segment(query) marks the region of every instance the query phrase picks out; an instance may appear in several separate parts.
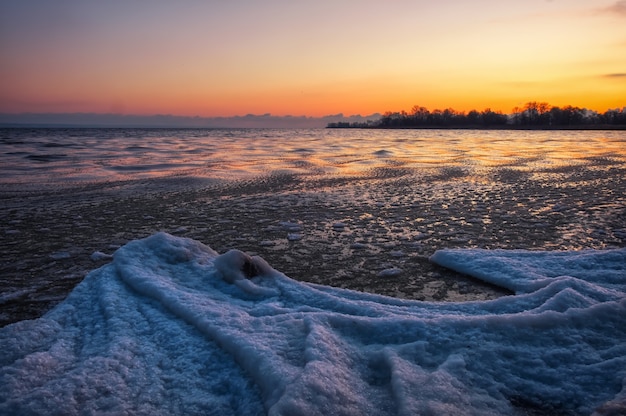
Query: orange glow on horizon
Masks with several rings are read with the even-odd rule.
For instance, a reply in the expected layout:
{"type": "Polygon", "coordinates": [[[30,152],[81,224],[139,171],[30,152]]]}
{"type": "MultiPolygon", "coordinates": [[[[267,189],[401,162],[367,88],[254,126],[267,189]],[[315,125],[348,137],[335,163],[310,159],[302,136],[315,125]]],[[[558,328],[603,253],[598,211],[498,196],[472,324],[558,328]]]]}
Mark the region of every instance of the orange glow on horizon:
{"type": "Polygon", "coordinates": [[[558,2],[529,2],[517,4],[479,0],[482,4],[436,4],[420,1],[398,4],[400,13],[382,18],[379,2],[294,4],[255,4],[243,9],[235,4],[197,4],[181,7],[165,3],[146,10],[131,5],[107,4],[88,5],[77,0],[69,0],[65,10],[43,0],[33,0],[40,8],[4,3],[0,7],[0,46],[4,59],[0,63],[0,113],[110,113],[134,115],[168,114],[181,116],[222,117],[251,114],[267,114],[317,117],[341,113],[345,115],[408,111],[416,104],[432,110],[450,108],[463,112],[488,109],[507,113],[529,101],[547,102],[555,106],[571,105],[600,112],[626,106],[626,16],[614,4],[614,0],[572,0],[566,6],[558,2]],[[168,30],[163,30],[163,21],[168,21],[168,30]]]}

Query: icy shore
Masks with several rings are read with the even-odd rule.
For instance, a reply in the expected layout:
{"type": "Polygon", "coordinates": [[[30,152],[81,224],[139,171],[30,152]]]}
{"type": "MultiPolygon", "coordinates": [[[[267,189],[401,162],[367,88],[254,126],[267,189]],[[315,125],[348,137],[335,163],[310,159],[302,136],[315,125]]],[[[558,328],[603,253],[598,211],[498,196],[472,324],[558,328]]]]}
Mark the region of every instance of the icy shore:
{"type": "Polygon", "coordinates": [[[116,251],[112,262],[90,273],[63,302],[39,319],[15,323],[0,329],[0,413],[5,414],[171,414],[355,414],[522,414],[529,409],[537,413],[610,414],[626,410],[626,249],[573,252],[542,252],[491,250],[446,250],[435,253],[431,260],[508,288],[517,294],[487,301],[448,303],[410,301],[295,281],[275,270],[260,258],[233,251],[221,255],[196,241],[161,233],[131,242],[116,251]]]}
{"type": "Polygon", "coordinates": [[[626,139],[623,132],[420,131],[322,130],[38,129],[4,129],[0,141],[0,327],[22,320],[37,318],[62,301],[89,271],[108,262],[111,254],[126,243],[161,231],[201,241],[221,253],[233,248],[257,254],[295,280],[414,300],[457,302],[494,299],[511,293],[432,264],[427,259],[441,248],[557,250],[607,249],[626,247],[626,139]]]}

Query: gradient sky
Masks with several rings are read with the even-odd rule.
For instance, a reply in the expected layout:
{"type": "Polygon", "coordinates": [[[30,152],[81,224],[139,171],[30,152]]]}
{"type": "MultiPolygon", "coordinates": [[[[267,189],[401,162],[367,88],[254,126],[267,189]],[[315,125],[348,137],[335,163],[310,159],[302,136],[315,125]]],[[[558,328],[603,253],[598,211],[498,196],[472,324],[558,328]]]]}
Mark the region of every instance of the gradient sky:
{"type": "Polygon", "coordinates": [[[0,0],[0,112],[86,112],[132,114],[166,114],[207,117],[270,113],[280,115],[370,114],[376,112],[408,110],[417,104],[432,109],[450,107],[465,111],[489,107],[507,113],[528,101],[546,101],[553,105],[573,105],[601,111],[626,105],[626,0],[417,0],[410,1],[328,0],[131,1],[113,0],[0,0]]]}

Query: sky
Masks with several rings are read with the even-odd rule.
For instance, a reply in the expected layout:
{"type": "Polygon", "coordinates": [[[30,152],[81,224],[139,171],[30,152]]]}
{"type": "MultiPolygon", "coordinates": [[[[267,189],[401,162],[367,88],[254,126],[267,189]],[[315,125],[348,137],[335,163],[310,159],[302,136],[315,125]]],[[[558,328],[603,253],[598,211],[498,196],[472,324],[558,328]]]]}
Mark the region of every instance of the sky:
{"type": "Polygon", "coordinates": [[[544,101],[557,106],[572,105],[602,111],[626,106],[626,0],[392,0],[384,2],[365,0],[322,0],[310,1],[276,0],[187,1],[0,0],[0,113],[104,113],[140,115],[167,114],[182,116],[219,117],[254,114],[321,116],[340,113],[365,115],[379,112],[409,110],[416,104],[433,110],[451,107],[460,111],[489,108],[507,113],[529,101],[544,101]]]}

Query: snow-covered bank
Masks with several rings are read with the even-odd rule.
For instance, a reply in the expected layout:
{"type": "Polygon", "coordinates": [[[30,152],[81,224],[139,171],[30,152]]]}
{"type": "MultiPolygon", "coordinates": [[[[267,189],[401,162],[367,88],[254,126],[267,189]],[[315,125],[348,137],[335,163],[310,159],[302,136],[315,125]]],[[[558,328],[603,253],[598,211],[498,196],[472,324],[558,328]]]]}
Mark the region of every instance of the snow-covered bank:
{"type": "Polygon", "coordinates": [[[116,251],[113,262],[93,272],[61,304],[40,319],[19,322],[0,329],[0,414],[19,414],[247,414],[512,414],[518,406],[549,412],[593,413],[596,408],[626,407],[626,249],[577,253],[512,251],[450,250],[436,253],[432,260],[516,290],[517,295],[489,301],[462,303],[434,303],[409,301],[297,282],[272,269],[265,261],[234,251],[220,255],[198,242],[161,233],[128,244],[116,251]]]}

